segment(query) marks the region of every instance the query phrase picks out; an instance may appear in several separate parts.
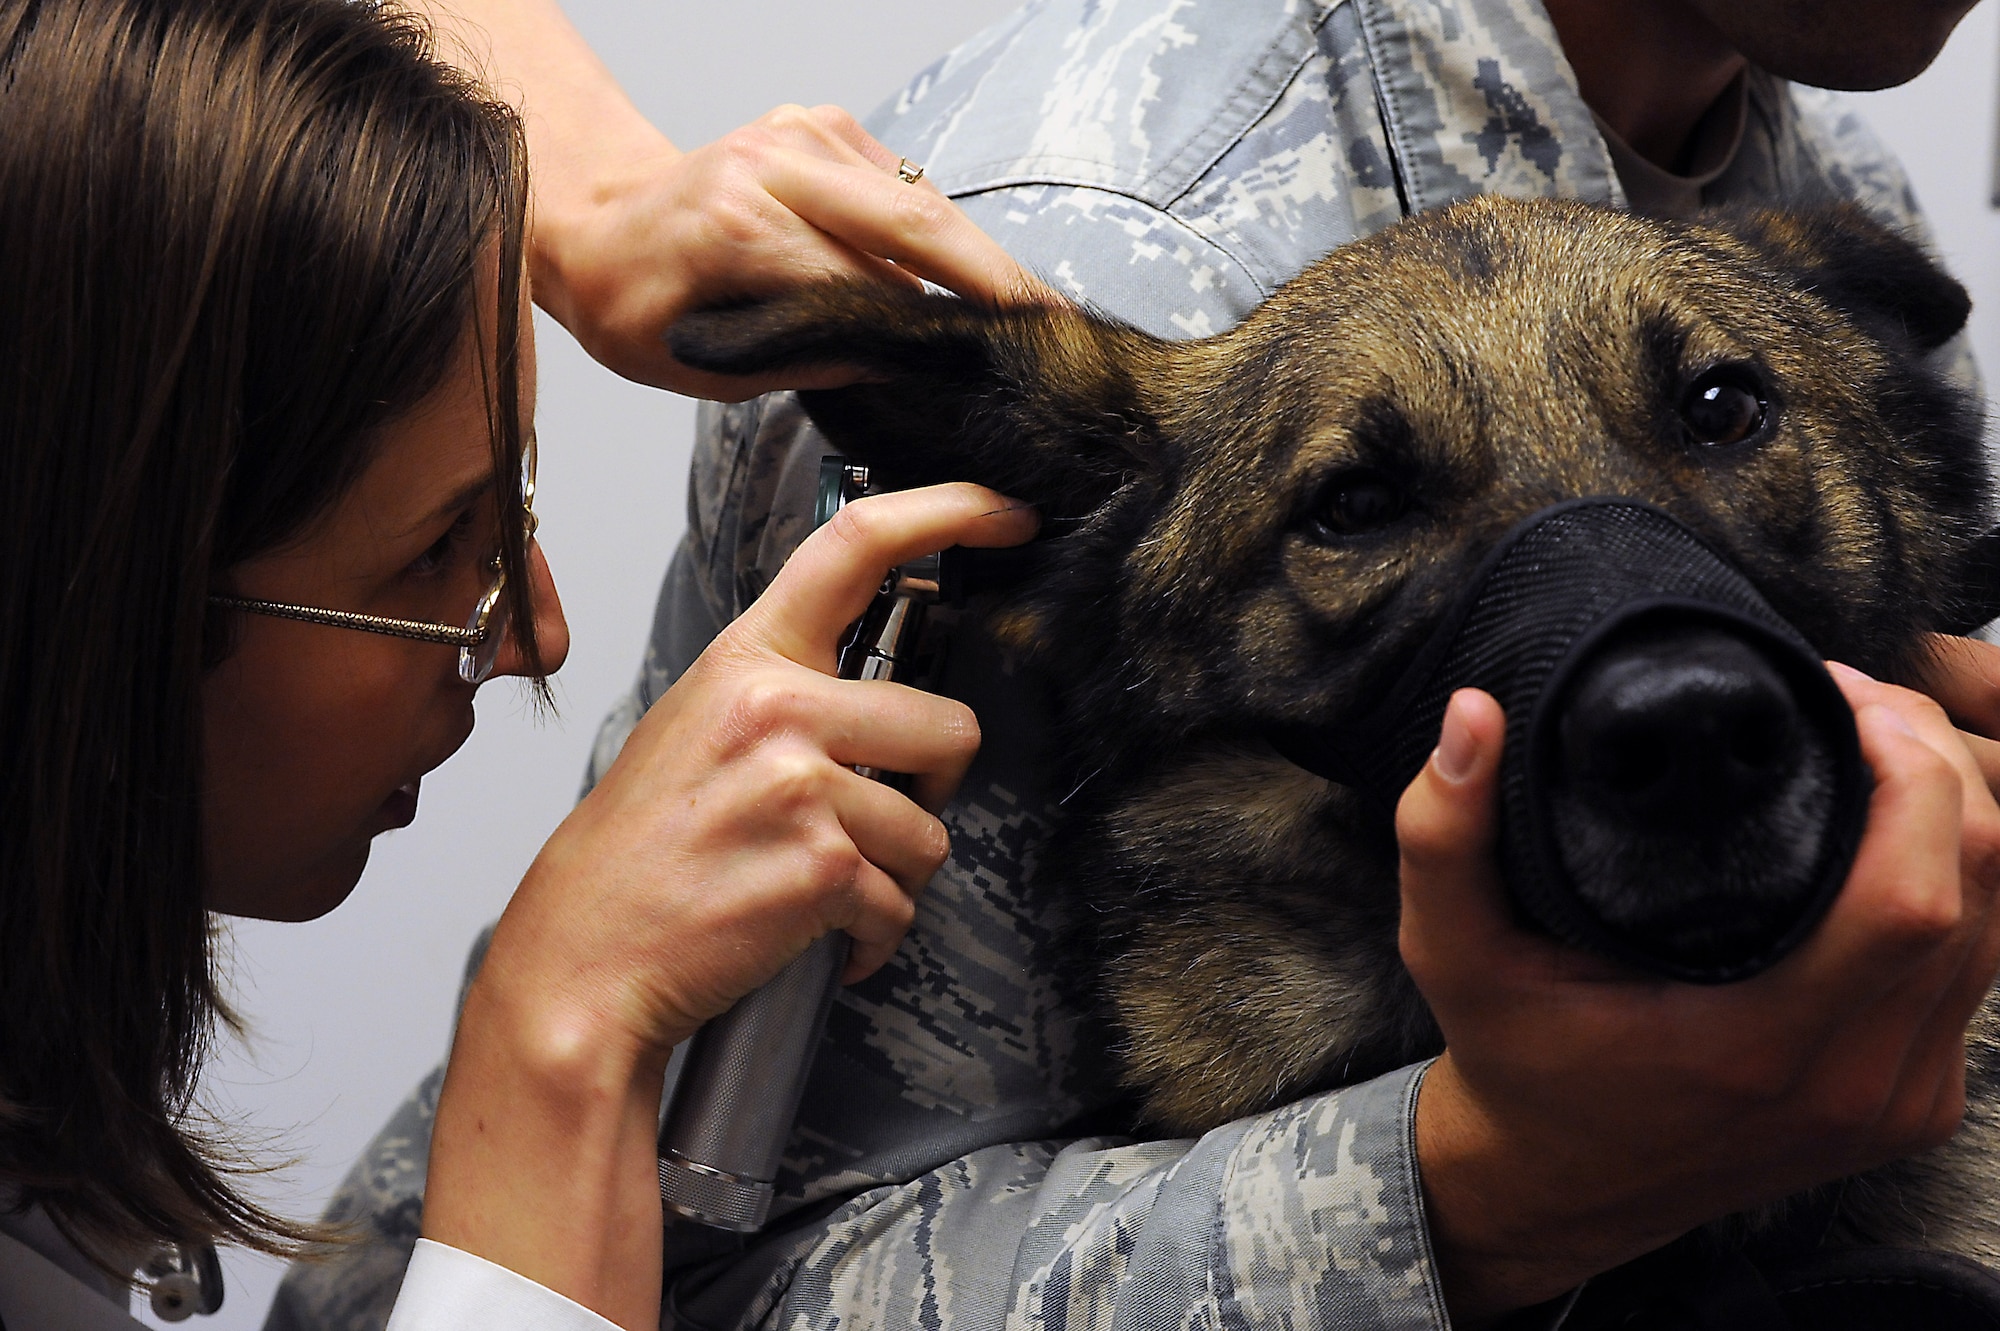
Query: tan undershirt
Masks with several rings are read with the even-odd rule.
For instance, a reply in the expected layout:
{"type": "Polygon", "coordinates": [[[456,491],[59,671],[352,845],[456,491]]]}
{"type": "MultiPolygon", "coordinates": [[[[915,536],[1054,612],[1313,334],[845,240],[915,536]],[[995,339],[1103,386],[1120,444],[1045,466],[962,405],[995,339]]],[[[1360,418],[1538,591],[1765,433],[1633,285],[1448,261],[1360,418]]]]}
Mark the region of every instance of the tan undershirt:
{"type": "Polygon", "coordinates": [[[1739,74],[1696,124],[1678,171],[1669,171],[1638,155],[1600,118],[1593,115],[1633,212],[1652,216],[1682,219],[1690,217],[1701,208],[1704,189],[1727,171],[1737,157],[1748,115],[1748,83],[1746,74],[1739,74]]]}

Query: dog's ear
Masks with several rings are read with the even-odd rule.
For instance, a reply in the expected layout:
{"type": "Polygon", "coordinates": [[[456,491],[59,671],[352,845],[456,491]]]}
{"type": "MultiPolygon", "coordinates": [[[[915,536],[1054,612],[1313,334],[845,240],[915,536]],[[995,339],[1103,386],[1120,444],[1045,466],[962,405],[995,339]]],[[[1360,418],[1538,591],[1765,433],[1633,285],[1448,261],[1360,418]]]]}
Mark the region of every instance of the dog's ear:
{"type": "Polygon", "coordinates": [[[803,392],[801,402],[832,443],[897,487],[964,479],[983,483],[1066,517],[1090,512],[1136,472],[1159,464],[1164,443],[1143,387],[1172,360],[1175,345],[1068,303],[987,309],[953,297],[875,285],[830,283],[809,286],[775,298],[687,315],[672,329],[668,342],[676,358],[697,369],[730,374],[761,374],[824,366],[857,367],[869,380],[843,389],[803,392]]]}
{"type": "Polygon", "coordinates": [[[1971,305],[1967,290],[1945,272],[1919,244],[1876,220],[1856,204],[1802,211],[1761,210],[1724,213],[1704,220],[1745,242],[1794,278],[1794,282],[1843,311],[1876,336],[1899,341],[1919,352],[1935,350],[1965,327],[1971,305]]]}

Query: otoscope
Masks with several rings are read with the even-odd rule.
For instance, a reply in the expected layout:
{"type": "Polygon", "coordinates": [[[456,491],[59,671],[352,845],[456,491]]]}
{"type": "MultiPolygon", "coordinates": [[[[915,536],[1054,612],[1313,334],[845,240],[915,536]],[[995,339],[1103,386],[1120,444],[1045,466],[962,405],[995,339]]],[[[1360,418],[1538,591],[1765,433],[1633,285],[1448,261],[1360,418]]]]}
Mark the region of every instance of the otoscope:
{"type": "MultiPolygon", "coordinates": [[[[837,931],[824,935],[770,981],[700,1029],[692,1038],[658,1141],[660,1194],[668,1211],[720,1229],[746,1233],[762,1228],[774,1195],[774,1181],[849,952],[849,936],[837,931]]],[[[939,599],[942,555],[932,554],[891,570],[870,606],[842,646],[837,672],[842,679],[905,680],[912,674],[927,612],[939,599]]],[[[834,455],[821,460],[816,526],[829,520],[846,503],[869,492],[869,469],[834,455]]],[[[861,776],[894,781],[895,774],[858,766],[861,776]]]]}

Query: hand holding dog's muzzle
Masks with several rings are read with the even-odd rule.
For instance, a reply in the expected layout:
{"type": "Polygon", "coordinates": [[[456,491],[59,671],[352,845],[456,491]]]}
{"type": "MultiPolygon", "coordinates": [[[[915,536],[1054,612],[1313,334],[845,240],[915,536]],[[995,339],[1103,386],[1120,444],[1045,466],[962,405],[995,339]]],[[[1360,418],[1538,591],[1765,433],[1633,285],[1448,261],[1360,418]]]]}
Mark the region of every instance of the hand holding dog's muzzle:
{"type": "Polygon", "coordinates": [[[1565,942],[1674,979],[1721,983],[1756,974],[1797,946],[1828,908],[1851,862],[1869,786],[1849,711],[1814,651],[1739,571],[1668,514],[1632,500],[1596,499],[1559,504],[1525,519],[1492,551],[1387,701],[1367,722],[1338,732],[1274,734],[1279,749],[1307,767],[1387,801],[1402,791],[1425,760],[1452,692],[1469,686],[1493,694],[1508,713],[1508,754],[1501,773],[1500,865],[1509,893],[1523,916],[1565,942]]]}
{"type": "Polygon", "coordinates": [[[1838,670],[1874,780],[1862,841],[1837,899],[1820,926],[1782,961],[1737,985],[1687,985],[1638,973],[1519,927],[1502,894],[1497,862],[1502,754],[1512,729],[1491,697],[1469,690],[1454,696],[1439,745],[1401,800],[1397,825],[1402,864],[1401,953],[1442,1028],[1448,1050],[1422,1083],[1416,1137],[1428,1218],[1455,1324],[1468,1324],[1552,1297],[1712,1220],[1942,1144],[1956,1128],[1964,1107],[1966,1027],[2000,967],[2000,924],[1992,907],[2000,874],[2000,812],[1961,736],[1928,698],[1838,670]]]}

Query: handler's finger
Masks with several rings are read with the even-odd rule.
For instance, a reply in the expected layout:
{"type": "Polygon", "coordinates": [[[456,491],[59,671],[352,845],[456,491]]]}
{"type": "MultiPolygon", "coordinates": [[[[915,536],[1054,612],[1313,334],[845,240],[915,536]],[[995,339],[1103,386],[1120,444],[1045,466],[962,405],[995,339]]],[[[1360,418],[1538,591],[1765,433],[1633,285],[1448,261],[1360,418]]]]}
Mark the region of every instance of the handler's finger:
{"type": "Polygon", "coordinates": [[[2000,740],[2000,645],[1973,639],[1944,635],[1933,635],[1925,641],[1929,653],[1920,666],[1923,690],[1938,702],[1958,726],[1989,739],[2000,740]]]}
{"type": "Polygon", "coordinates": [[[1855,713],[1863,751],[1875,777],[1864,835],[1845,884],[1824,922],[1792,958],[1796,980],[1817,993],[1816,1007],[1834,1021],[1838,1014],[1867,1006],[1907,983],[1951,943],[1967,905],[1962,889],[1959,857],[1963,781],[1956,768],[1919,735],[1907,719],[1885,703],[1870,702],[1855,713]]]}
{"type": "Polygon", "coordinates": [[[976,484],[955,483],[864,498],[844,506],[832,519],[808,536],[756,603],[728,630],[739,647],[763,648],[827,674],[833,674],[838,643],[847,626],[863,613],[890,568],[902,562],[955,545],[986,547],[1015,545],[1032,537],[1039,523],[1033,509],[976,484]]]}
{"type": "MultiPolygon", "coordinates": [[[[1956,1131],[1964,1115],[1968,1024],[1991,991],[1997,957],[1990,931],[1983,930],[1961,957],[1959,968],[1937,1003],[1919,1021],[1896,1074],[1895,1087],[1883,1124],[1884,1160],[1901,1157],[1940,1145],[1956,1131]]],[[[1864,1070],[1857,1070],[1854,1081],[1869,1074],[1864,1070]]]]}
{"type": "Polygon", "coordinates": [[[1494,859],[1497,838],[1496,785],[1506,722],[1500,706],[1489,694],[1463,688],[1450,698],[1436,750],[1400,799],[1396,817],[1402,887],[1401,948],[1406,963],[1422,984],[1440,977],[1447,959],[1485,951],[1497,935],[1514,933],[1504,907],[1494,859]]]}
{"type": "Polygon", "coordinates": [[[1956,728],[1940,705],[1922,693],[1880,682],[1842,664],[1829,662],[1829,669],[1852,707],[1857,710],[1872,703],[1886,706],[1898,715],[1922,741],[1954,768],[1962,780],[1963,810],[1962,832],[1970,848],[1977,849],[1982,842],[2000,840],[2000,806],[1996,806],[1993,792],[1996,769],[2000,769],[2000,745],[1956,728]]]}
{"type": "Polygon", "coordinates": [[[1976,767],[1982,784],[1991,797],[2000,801],[2000,743],[1977,734],[1960,730],[1959,737],[1976,767]]]}
{"type": "Polygon", "coordinates": [[[764,182],[771,195],[811,224],[866,253],[882,257],[961,296],[990,306],[1054,300],[1053,294],[971,221],[957,205],[933,189],[912,186],[890,173],[869,168],[847,167],[802,153],[773,161],[764,182]]]}

